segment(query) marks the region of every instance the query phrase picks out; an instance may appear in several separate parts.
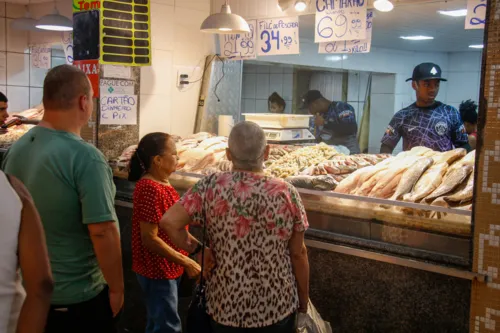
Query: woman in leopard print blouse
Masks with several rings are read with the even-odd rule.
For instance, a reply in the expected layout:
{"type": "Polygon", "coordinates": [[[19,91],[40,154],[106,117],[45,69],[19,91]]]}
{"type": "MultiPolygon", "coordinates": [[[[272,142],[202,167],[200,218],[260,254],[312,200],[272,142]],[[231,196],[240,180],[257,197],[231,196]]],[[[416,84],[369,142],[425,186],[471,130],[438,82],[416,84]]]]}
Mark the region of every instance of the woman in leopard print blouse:
{"type": "Polygon", "coordinates": [[[185,194],[183,198],[166,213],[160,222],[160,226],[177,246],[189,250],[198,242],[184,227],[190,223],[207,224],[207,233],[215,266],[207,282],[207,311],[212,319],[212,326],[215,333],[243,332],[250,327],[253,332],[294,333],[296,312],[306,312],[308,303],[309,269],[307,251],[304,242],[304,233],[308,226],[306,214],[300,198],[295,188],[282,180],[269,177],[263,173],[263,162],[267,159],[269,152],[264,133],[258,125],[250,122],[243,122],[234,127],[229,139],[228,159],[233,162],[233,171],[214,174],[203,179],[185,194]]]}

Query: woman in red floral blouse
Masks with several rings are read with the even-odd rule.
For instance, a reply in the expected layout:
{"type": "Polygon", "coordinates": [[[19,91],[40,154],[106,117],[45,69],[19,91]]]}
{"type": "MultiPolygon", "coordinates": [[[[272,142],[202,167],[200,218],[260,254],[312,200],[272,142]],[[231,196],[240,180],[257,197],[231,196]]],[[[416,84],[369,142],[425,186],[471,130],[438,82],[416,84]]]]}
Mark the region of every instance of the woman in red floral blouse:
{"type": "Polygon", "coordinates": [[[147,322],[146,333],[181,333],[181,322],[177,312],[178,302],[178,285],[184,269],[190,277],[195,278],[200,272],[200,266],[187,256],[188,253],[176,247],[164,232],[158,228],[158,223],[165,212],[179,200],[179,195],[169,183],[168,178],[176,169],[178,158],[175,143],[167,133],[152,133],[145,136],[140,142],[137,150],[131,160],[129,176],[129,180],[137,181],[134,192],[133,199],[132,236],[133,270],[137,275],[138,281],[143,291],[147,310],[147,322]]]}
{"type": "Polygon", "coordinates": [[[304,243],[304,233],[308,226],[306,214],[298,193],[294,187],[282,180],[266,176],[263,172],[263,163],[269,152],[264,133],[258,125],[243,121],[235,126],[230,135],[227,156],[233,163],[233,172],[218,173],[202,179],[176,204],[168,211],[160,222],[160,226],[177,246],[185,248],[196,242],[184,227],[192,222],[207,225],[207,232],[215,267],[208,278],[206,291],[207,311],[212,320],[212,327],[215,333],[237,333],[244,332],[267,333],[295,333],[296,311],[307,312],[309,292],[309,267],[307,253],[304,243]]]}

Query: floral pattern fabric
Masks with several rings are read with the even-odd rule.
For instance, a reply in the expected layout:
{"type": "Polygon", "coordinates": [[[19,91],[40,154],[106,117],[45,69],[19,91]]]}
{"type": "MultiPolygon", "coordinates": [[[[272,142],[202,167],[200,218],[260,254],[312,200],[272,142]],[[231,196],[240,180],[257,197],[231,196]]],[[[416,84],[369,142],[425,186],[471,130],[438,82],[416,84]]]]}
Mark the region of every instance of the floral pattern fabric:
{"type": "Polygon", "coordinates": [[[216,322],[226,326],[251,328],[270,326],[282,320],[298,309],[298,293],[288,249],[288,243],[293,231],[302,232],[308,228],[307,216],[296,188],[282,180],[245,172],[230,172],[211,175],[199,181],[179,202],[187,211],[194,223],[202,224],[207,223],[208,239],[216,261],[216,266],[207,284],[206,298],[208,312],[216,322]]]}
{"type": "MultiPolygon", "coordinates": [[[[182,266],[171,262],[157,254],[150,251],[142,244],[140,226],[141,223],[149,223],[158,224],[165,212],[179,200],[179,196],[173,187],[160,184],[148,179],[141,179],[136,184],[133,196],[132,239],[132,268],[134,272],[150,279],[176,279],[182,275],[184,270],[182,266]]],[[[174,245],[163,230],[158,229],[158,237],[171,247],[182,254],[187,255],[187,252],[181,250],[174,245]]]]}

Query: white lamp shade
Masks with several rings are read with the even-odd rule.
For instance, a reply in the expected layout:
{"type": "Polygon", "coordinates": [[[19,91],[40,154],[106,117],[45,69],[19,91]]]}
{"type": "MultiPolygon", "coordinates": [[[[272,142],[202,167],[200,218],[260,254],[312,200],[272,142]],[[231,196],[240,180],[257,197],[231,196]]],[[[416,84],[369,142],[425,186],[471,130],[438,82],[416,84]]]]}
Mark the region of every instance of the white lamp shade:
{"type": "Polygon", "coordinates": [[[46,15],[41,18],[36,25],[36,28],[44,30],[59,31],[73,31],[73,25],[72,21],[68,18],[64,16],[60,15],[56,8],[52,14],[46,15]]]}
{"type": "Polygon", "coordinates": [[[389,12],[389,11],[393,10],[394,6],[389,0],[377,0],[374,2],[374,6],[378,11],[385,12],[389,12]]]}
{"type": "Polygon", "coordinates": [[[229,5],[226,4],[222,6],[221,13],[213,14],[206,18],[202,24],[200,29],[202,32],[223,34],[246,33],[250,32],[250,28],[248,24],[240,15],[232,14],[229,5]]]}

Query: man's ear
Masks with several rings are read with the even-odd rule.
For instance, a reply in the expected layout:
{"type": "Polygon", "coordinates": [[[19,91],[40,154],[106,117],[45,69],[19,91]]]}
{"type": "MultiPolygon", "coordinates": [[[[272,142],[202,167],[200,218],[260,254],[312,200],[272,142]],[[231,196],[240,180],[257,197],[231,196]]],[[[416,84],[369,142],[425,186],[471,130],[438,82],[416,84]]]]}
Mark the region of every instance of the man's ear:
{"type": "Polygon", "coordinates": [[[418,81],[412,81],[412,87],[416,92],[418,88],[418,81]]]}

